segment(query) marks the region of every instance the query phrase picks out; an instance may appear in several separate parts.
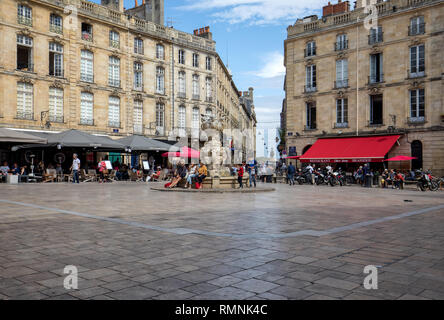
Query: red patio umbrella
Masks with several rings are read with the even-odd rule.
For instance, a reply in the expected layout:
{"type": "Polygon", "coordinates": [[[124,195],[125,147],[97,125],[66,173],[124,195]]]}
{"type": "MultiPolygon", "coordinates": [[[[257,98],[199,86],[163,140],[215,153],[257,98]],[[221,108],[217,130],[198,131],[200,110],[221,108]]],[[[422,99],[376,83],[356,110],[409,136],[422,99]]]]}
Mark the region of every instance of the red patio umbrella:
{"type": "Polygon", "coordinates": [[[389,162],[396,161],[406,161],[415,160],[418,158],[414,157],[404,156],[400,155],[402,156],[397,156],[383,161],[389,162]]]}
{"type": "Polygon", "coordinates": [[[199,159],[200,157],[200,152],[191,148],[185,147],[185,146],[180,149],[180,152],[167,152],[162,154],[162,157],[179,157],[186,158],[199,159]]]}

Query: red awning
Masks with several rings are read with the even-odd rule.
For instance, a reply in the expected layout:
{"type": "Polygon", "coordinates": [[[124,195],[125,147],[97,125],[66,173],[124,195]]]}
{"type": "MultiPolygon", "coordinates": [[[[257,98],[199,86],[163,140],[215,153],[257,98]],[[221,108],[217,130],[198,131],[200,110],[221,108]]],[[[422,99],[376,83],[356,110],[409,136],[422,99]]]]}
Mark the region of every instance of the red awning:
{"type": "Polygon", "coordinates": [[[311,162],[316,163],[323,162],[328,163],[369,162],[380,162],[384,161],[385,156],[400,137],[400,135],[391,135],[389,136],[355,137],[343,138],[334,138],[318,139],[314,145],[303,155],[298,159],[302,162],[311,162]]]}

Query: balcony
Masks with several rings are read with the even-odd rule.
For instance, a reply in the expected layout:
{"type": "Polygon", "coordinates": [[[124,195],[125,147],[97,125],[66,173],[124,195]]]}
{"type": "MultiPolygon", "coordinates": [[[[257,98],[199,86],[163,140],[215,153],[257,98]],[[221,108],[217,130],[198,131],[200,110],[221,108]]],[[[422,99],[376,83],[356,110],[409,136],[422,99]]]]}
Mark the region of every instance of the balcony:
{"type": "Polygon", "coordinates": [[[420,23],[422,24],[417,24],[409,26],[408,29],[408,35],[411,36],[425,34],[425,23],[420,23]]]}
{"type": "Polygon", "coordinates": [[[118,121],[108,121],[108,127],[113,128],[121,128],[121,123],[118,121]]]}
{"type": "Polygon", "coordinates": [[[34,70],[34,65],[31,63],[18,63],[17,66],[17,70],[23,71],[26,72],[33,72],[34,70]]]}
{"type": "Polygon", "coordinates": [[[346,128],[348,128],[348,122],[338,122],[340,123],[335,123],[334,126],[335,129],[346,128]]]}
{"type": "Polygon", "coordinates": [[[311,50],[304,49],[304,56],[305,58],[308,57],[316,56],[316,48],[315,48],[311,50]]]}
{"type": "Polygon", "coordinates": [[[312,93],[317,91],[317,87],[315,86],[304,86],[304,93],[312,93]]]}
{"type": "Polygon", "coordinates": [[[17,18],[18,23],[24,25],[31,27],[32,27],[32,18],[23,16],[22,15],[18,15],[17,18]]]}
{"type": "Polygon", "coordinates": [[[28,112],[18,111],[17,112],[16,118],[22,120],[34,120],[34,114],[32,112],[28,112]]]}
{"type": "Polygon", "coordinates": [[[92,119],[85,118],[81,118],[80,121],[80,125],[94,126],[94,120],[92,119]]]}
{"type": "Polygon", "coordinates": [[[114,79],[109,79],[108,82],[109,86],[114,87],[115,87],[119,88],[120,86],[120,80],[114,79]]]}
{"type": "Polygon", "coordinates": [[[423,71],[411,72],[409,69],[408,72],[407,77],[410,79],[425,77],[425,71],[423,71]]]}
{"type": "Polygon", "coordinates": [[[383,42],[383,32],[377,32],[379,33],[371,34],[368,37],[368,44],[371,45],[372,45],[383,42]]]}
{"type": "Polygon", "coordinates": [[[143,134],[143,126],[141,125],[134,125],[133,128],[133,133],[136,134],[143,134]]]}
{"type": "Polygon", "coordinates": [[[94,77],[91,73],[91,75],[87,74],[81,74],[80,76],[80,80],[84,82],[93,83],[94,81],[94,77]]]}
{"type": "Polygon", "coordinates": [[[384,81],[384,76],[381,72],[381,74],[373,75],[368,77],[368,84],[374,84],[383,83],[384,81]]]}
{"type": "Polygon", "coordinates": [[[334,45],[334,51],[338,51],[347,50],[348,48],[348,40],[344,40],[346,41],[335,42],[334,45]]]}
{"type": "Polygon", "coordinates": [[[193,94],[192,97],[193,100],[200,100],[200,95],[198,94],[193,94]]]}
{"type": "Polygon", "coordinates": [[[186,97],[186,93],[184,92],[178,92],[177,97],[178,95],[178,99],[179,98],[185,99],[186,97]]]}
{"type": "Polygon", "coordinates": [[[93,37],[92,33],[86,32],[82,32],[81,39],[82,37],[82,40],[91,42],[93,41],[93,37]]]}
{"type": "Polygon", "coordinates": [[[118,49],[120,49],[120,41],[118,40],[110,40],[110,47],[118,49]]]}
{"type": "Polygon", "coordinates": [[[408,117],[407,119],[407,123],[412,125],[416,125],[423,124],[426,122],[424,116],[420,117],[408,117]]]}
{"type": "Polygon", "coordinates": [[[63,78],[64,76],[64,71],[59,69],[55,69],[57,70],[50,71],[49,74],[50,76],[63,78]]]}
{"type": "Polygon", "coordinates": [[[60,116],[50,115],[49,117],[49,121],[53,123],[64,123],[64,116],[60,116]]]}
{"type": "Polygon", "coordinates": [[[49,27],[50,32],[57,33],[62,35],[63,34],[63,30],[62,26],[61,26],[50,24],[50,29],[49,27]]]}
{"type": "Polygon", "coordinates": [[[347,88],[348,86],[348,79],[342,79],[344,80],[339,80],[335,81],[334,86],[335,89],[343,88],[347,88]]]}

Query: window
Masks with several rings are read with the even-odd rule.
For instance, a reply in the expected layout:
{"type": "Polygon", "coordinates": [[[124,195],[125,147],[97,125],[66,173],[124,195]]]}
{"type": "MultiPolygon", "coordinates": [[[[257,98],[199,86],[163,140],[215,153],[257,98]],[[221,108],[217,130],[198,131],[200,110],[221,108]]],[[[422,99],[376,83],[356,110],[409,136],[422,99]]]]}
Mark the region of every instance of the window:
{"type": "Polygon", "coordinates": [[[199,80],[199,75],[194,74],[193,76],[192,87],[192,97],[194,100],[198,100],[200,99],[199,80]]]}
{"type": "Polygon", "coordinates": [[[425,100],[424,89],[416,89],[414,90],[410,90],[410,117],[409,121],[412,122],[424,122],[425,118],[425,100]]]}
{"type": "Polygon", "coordinates": [[[316,107],[314,103],[310,102],[306,103],[306,130],[312,130],[316,129],[316,107]]]}
{"type": "Polygon", "coordinates": [[[198,68],[199,66],[199,55],[195,53],[193,55],[193,67],[194,67],[198,68]]]}
{"type": "Polygon", "coordinates": [[[180,105],[178,111],[178,127],[181,129],[185,129],[186,127],[186,107],[182,105],[180,105]]]}
{"type": "Polygon", "coordinates": [[[160,103],[156,104],[156,127],[160,127],[163,128],[164,126],[164,105],[160,103]]]}
{"type": "Polygon", "coordinates": [[[134,62],[134,90],[141,91],[143,91],[143,64],[138,62],[134,62]]]}
{"type": "Polygon", "coordinates": [[[50,43],[49,44],[49,75],[57,77],[63,77],[63,47],[61,44],[52,42],[50,43]]]}
{"type": "Polygon", "coordinates": [[[165,94],[165,84],[164,69],[161,67],[157,67],[156,70],[156,92],[160,94],[165,94]]]}
{"type": "Polygon", "coordinates": [[[50,14],[50,31],[55,33],[62,34],[63,34],[63,26],[62,17],[58,15],[54,14],[50,14]]]}
{"type": "Polygon", "coordinates": [[[81,95],[80,117],[80,124],[87,125],[92,125],[94,124],[93,117],[93,94],[86,92],[82,92],[81,95]]]}
{"type": "Polygon", "coordinates": [[[33,115],[33,85],[28,83],[23,82],[19,82],[17,85],[17,119],[24,119],[31,120],[34,118],[33,115]]]}
{"type": "Polygon", "coordinates": [[[120,97],[111,96],[109,97],[108,116],[108,123],[109,127],[119,128],[120,126],[120,97]]]}
{"type": "Polygon", "coordinates": [[[33,39],[29,37],[22,35],[17,35],[17,68],[18,70],[27,71],[33,71],[32,55],[33,51],[33,39]]]}
{"type": "Polygon", "coordinates": [[[348,125],[348,99],[337,99],[336,102],[336,115],[337,113],[336,127],[347,127],[348,125]]]}
{"type": "Polygon", "coordinates": [[[383,60],[382,53],[376,53],[378,54],[374,54],[370,55],[370,76],[369,83],[376,83],[383,82],[383,60]]]}
{"type": "Polygon", "coordinates": [[[308,42],[306,45],[305,53],[305,57],[311,56],[315,56],[316,54],[316,44],[313,40],[312,42],[308,42]]]}
{"type": "Polygon", "coordinates": [[[335,51],[337,51],[344,50],[348,48],[348,44],[347,35],[345,34],[340,34],[342,35],[337,35],[335,46],[335,51]]]}
{"type": "Polygon", "coordinates": [[[134,38],[134,53],[143,55],[144,52],[143,47],[143,40],[139,38],[134,38]]]}
{"type": "Polygon", "coordinates": [[[212,70],[212,58],[210,57],[206,57],[206,70],[212,70]]]}
{"type": "Polygon", "coordinates": [[[212,79],[210,78],[206,78],[206,101],[208,102],[212,102],[212,79]]]}
{"type": "Polygon", "coordinates": [[[312,92],[316,91],[316,65],[310,65],[306,67],[306,84],[305,91],[308,92],[312,92]]]}
{"type": "Polygon", "coordinates": [[[369,41],[369,45],[371,45],[382,42],[383,40],[383,35],[382,28],[383,27],[379,26],[376,28],[371,28],[370,30],[369,41]]]}
{"type": "Polygon", "coordinates": [[[179,64],[185,64],[185,51],[183,50],[179,50],[178,53],[179,64]]]}
{"type": "Polygon", "coordinates": [[[49,120],[52,122],[64,123],[63,104],[63,99],[64,95],[62,89],[58,88],[51,87],[50,89],[49,87],[49,120]]]}
{"type": "Polygon", "coordinates": [[[108,81],[110,86],[116,87],[120,87],[120,59],[116,57],[110,55],[109,60],[109,68],[108,81]]]}
{"type": "Polygon", "coordinates": [[[93,54],[91,51],[85,50],[81,50],[81,54],[80,79],[82,81],[89,82],[93,82],[94,77],[93,70],[93,54]]]}
{"type": "Polygon", "coordinates": [[[133,129],[134,133],[141,134],[143,134],[143,102],[140,100],[134,100],[133,119],[133,129]]]}
{"type": "Polygon", "coordinates": [[[186,96],[186,82],[185,78],[186,76],[185,72],[181,71],[180,70],[178,77],[179,80],[178,95],[181,98],[185,98],[186,96]]]}
{"type": "Polygon", "coordinates": [[[29,26],[32,26],[32,9],[26,5],[18,4],[17,9],[18,9],[17,13],[18,23],[21,24],[29,26]]]}
{"type": "Polygon", "coordinates": [[[415,35],[424,34],[425,32],[425,28],[424,17],[422,16],[418,17],[415,17],[410,20],[409,35],[415,35]]]}
{"type": "Polygon", "coordinates": [[[420,77],[425,75],[425,45],[420,45],[416,46],[410,47],[410,77],[420,77]]]}
{"type": "Polygon", "coordinates": [[[92,26],[91,25],[86,23],[82,23],[81,25],[81,29],[82,35],[81,33],[82,40],[88,41],[92,42],[93,40],[92,26]]]}
{"type": "Polygon", "coordinates": [[[200,127],[200,111],[199,107],[194,107],[192,111],[192,128],[195,129],[199,129],[200,127]]]}
{"type": "Polygon", "coordinates": [[[113,48],[120,48],[120,37],[119,33],[111,30],[109,33],[109,46],[113,48]]]}
{"type": "Polygon", "coordinates": [[[164,46],[160,44],[157,44],[156,47],[156,58],[159,59],[163,60],[165,59],[164,46]]]}
{"type": "Polygon", "coordinates": [[[336,60],[336,79],[335,88],[341,88],[348,87],[348,60],[346,59],[336,60]]]}
{"type": "Polygon", "coordinates": [[[206,111],[206,115],[208,118],[212,118],[213,116],[213,112],[211,108],[207,108],[206,111]]]}
{"type": "Polygon", "coordinates": [[[370,125],[382,125],[383,123],[383,96],[381,95],[373,95],[371,96],[370,97],[370,125]]]}

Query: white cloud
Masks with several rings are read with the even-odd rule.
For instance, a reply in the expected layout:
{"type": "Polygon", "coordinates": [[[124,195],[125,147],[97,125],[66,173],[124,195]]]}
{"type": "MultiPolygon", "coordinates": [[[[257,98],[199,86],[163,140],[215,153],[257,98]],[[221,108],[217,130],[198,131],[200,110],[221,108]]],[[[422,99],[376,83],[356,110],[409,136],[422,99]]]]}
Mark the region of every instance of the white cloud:
{"type": "Polygon", "coordinates": [[[263,68],[253,74],[261,78],[271,78],[283,76],[285,74],[284,59],[284,55],[279,52],[271,52],[273,53],[266,54],[263,62],[264,62],[263,68]]]}
{"type": "Polygon", "coordinates": [[[271,24],[287,24],[297,19],[314,11],[312,10],[319,10],[326,4],[326,0],[235,0],[203,0],[199,1],[191,0],[187,0],[186,4],[180,7],[185,10],[213,11],[213,15],[216,19],[227,22],[231,24],[246,23],[254,25],[271,24]]]}

